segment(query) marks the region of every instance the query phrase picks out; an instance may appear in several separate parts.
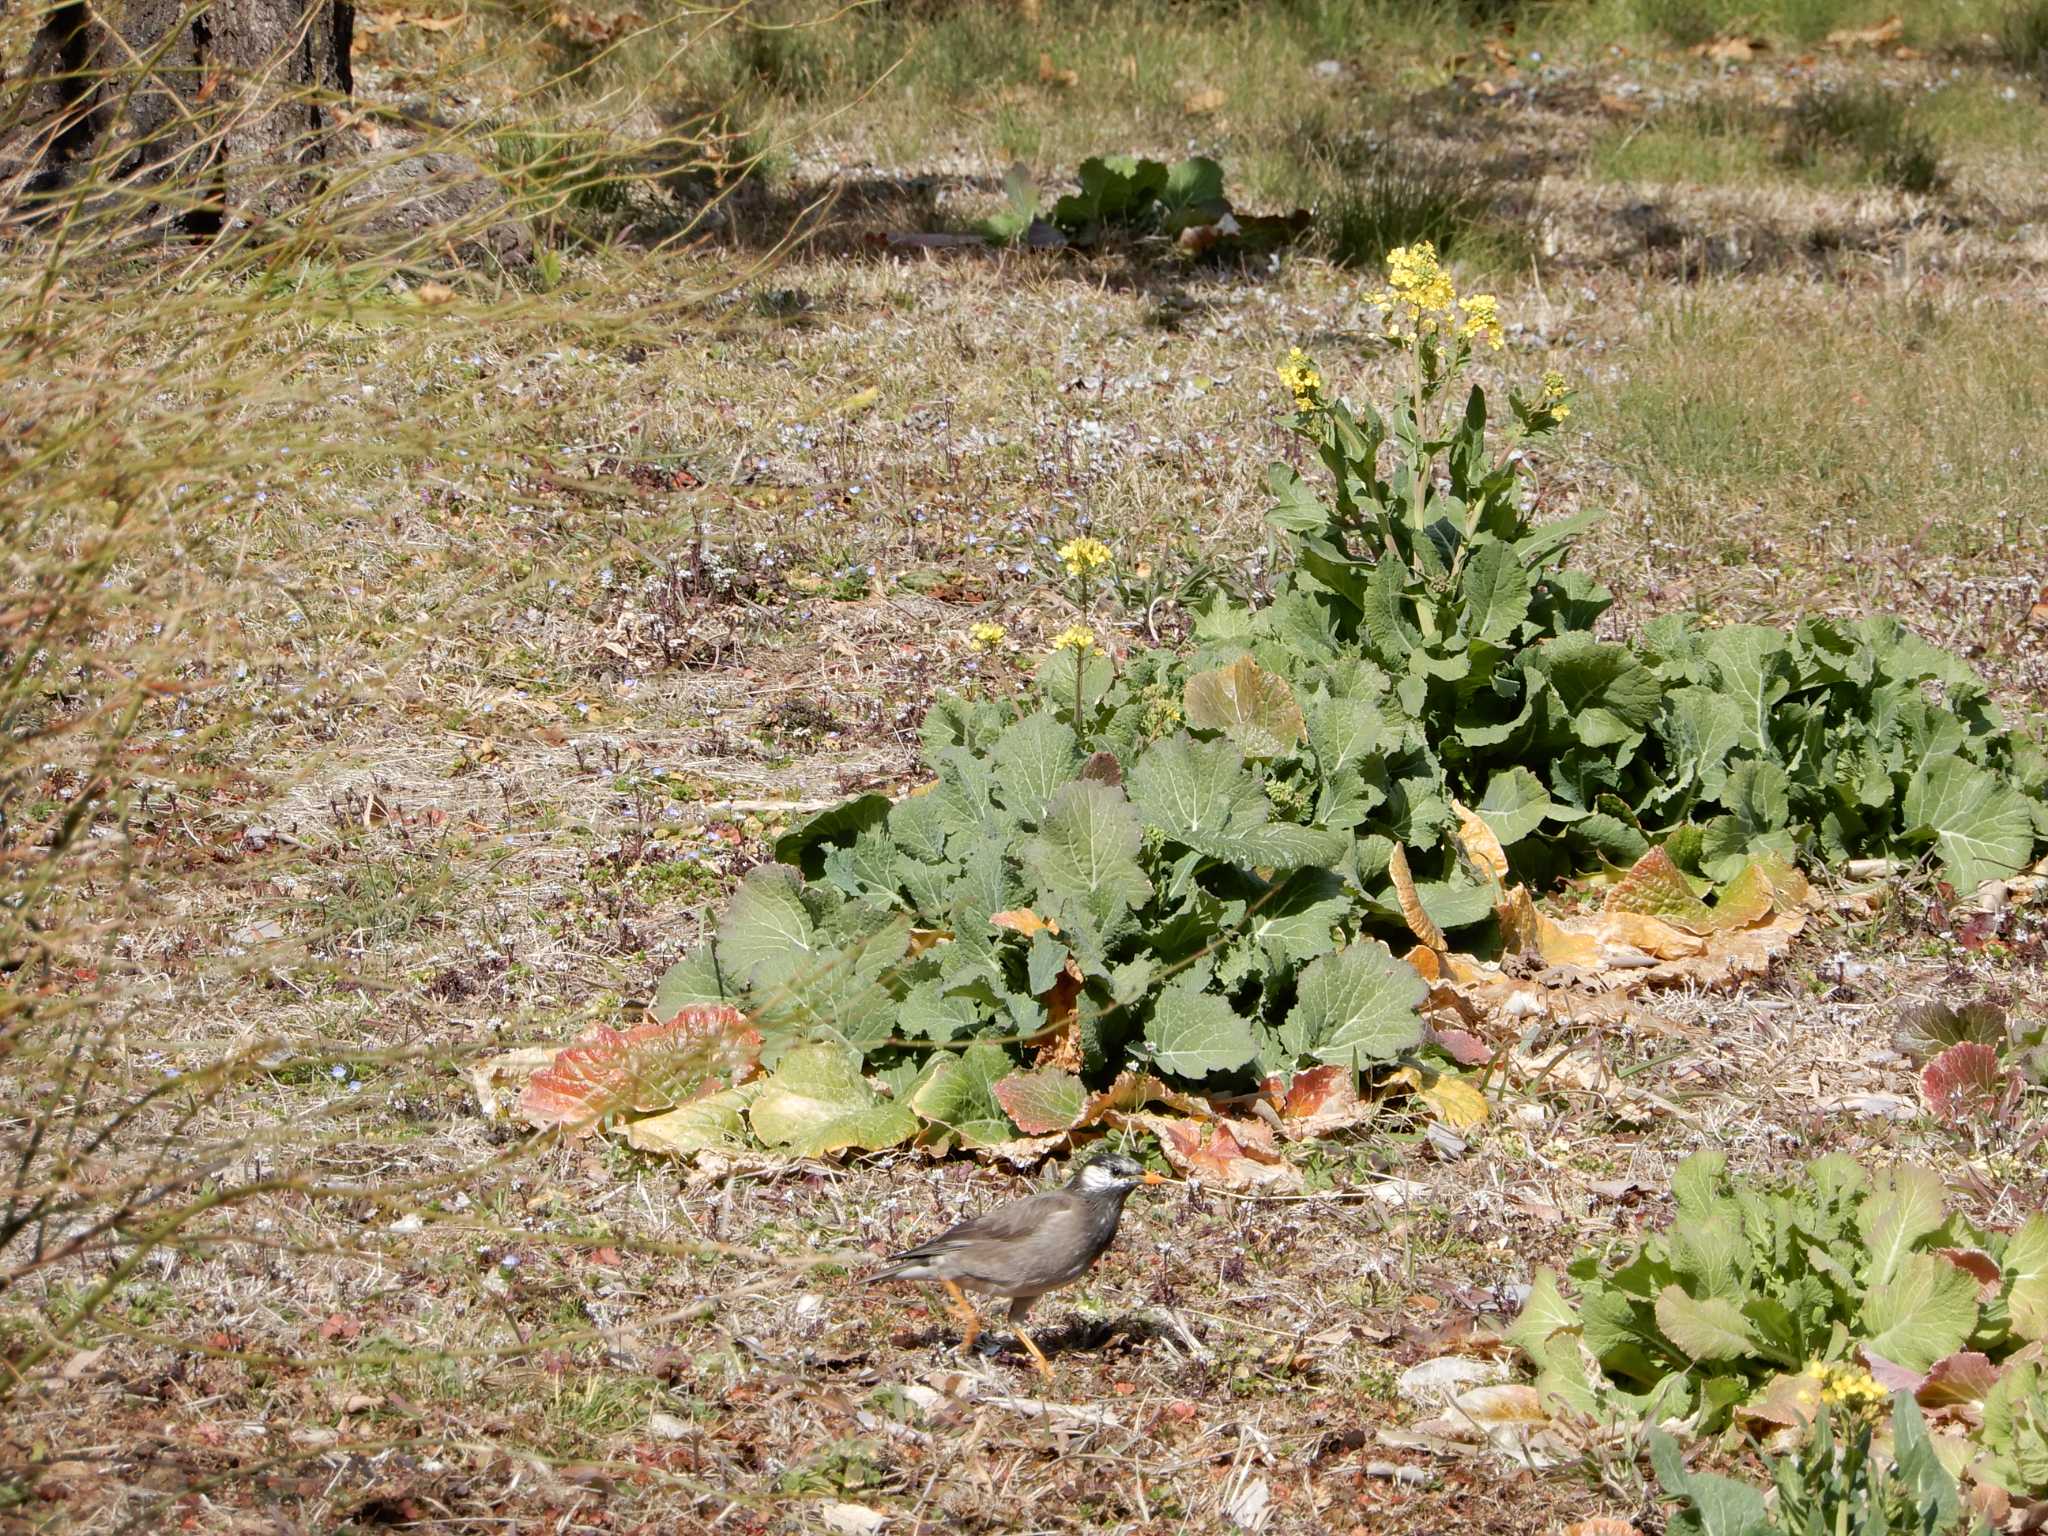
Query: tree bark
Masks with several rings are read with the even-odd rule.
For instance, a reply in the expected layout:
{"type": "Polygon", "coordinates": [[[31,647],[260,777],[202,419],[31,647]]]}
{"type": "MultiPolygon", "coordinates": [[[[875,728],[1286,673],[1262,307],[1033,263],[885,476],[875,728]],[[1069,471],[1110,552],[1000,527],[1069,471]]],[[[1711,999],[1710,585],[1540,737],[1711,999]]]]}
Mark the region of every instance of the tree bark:
{"type": "MultiPolygon", "coordinates": [[[[0,203],[48,204],[76,188],[154,192],[179,225],[193,234],[214,234],[225,218],[244,211],[266,214],[298,197],[305,172],[336,153],[333,104],[349,94],[353,9],[347,0],[47,0],[23,69],[0,77],[0,203]]],[[[1,13],[26,0],[0,0],[1,13]]]]}

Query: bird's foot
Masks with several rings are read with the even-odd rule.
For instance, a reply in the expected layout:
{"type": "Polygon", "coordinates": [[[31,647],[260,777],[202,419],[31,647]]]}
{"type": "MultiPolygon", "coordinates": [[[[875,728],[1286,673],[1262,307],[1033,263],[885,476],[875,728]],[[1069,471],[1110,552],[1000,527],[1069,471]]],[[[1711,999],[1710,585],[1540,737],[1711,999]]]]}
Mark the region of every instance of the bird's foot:
{"type": "Polygon", "coordinates": [[[1054,1378],[1053,1368],[1047,1358],[1027,1333],[1020,1328],[1015,1335],[1018,1342],[1031,1357],[1035,1368],[1045,1385],[1050,1386],[1054,1378]]]}

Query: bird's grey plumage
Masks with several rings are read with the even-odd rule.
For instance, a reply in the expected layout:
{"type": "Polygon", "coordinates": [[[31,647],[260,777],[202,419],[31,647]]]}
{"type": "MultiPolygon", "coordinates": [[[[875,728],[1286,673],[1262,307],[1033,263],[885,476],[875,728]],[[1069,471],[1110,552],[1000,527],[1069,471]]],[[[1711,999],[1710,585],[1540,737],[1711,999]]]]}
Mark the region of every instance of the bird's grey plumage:
{"type": "Polygon", "coordinates": [[[1068,1284],[1087,1272],[1114,1240],[1127,1194],[1149,1179],[1142,1167],[1122,1154],[1108,1153],[1091,1160],[1062,1188],[1031,1195],[960,1223],[932,1240],[890,1257],[887,1267],[869,1279],[938,1279],[1012,1299],[1011,1317],[1018,1320],[1038,1296],[1068,1284]]]}

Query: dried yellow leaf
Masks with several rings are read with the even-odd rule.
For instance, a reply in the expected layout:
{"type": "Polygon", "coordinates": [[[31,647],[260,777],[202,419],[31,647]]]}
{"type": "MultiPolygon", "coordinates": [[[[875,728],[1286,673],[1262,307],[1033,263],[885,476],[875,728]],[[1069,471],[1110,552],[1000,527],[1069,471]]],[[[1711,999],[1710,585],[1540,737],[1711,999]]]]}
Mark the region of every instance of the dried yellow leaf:
{"type": "Polygon", "coordinates": [[[1007,910],[993,914],[989,920],[991,926],[1015,932],[1027,937],[1032,937],[1041,932],[1057,935],[1060,931],[1057,922],[1041,916],[1029,908],[1007,910]]]}
{"type": "Polygon", "coordinates": [[[1459,823],[1459,839],[1466,856],[1480,873],[1497,880],[1504,880],[1509,872],[1509,864],[1503,847],[1494,831],[1482,818],[1453,798],[1450,803],[1459,823]]]}
{"type": "Polygon", "coordinates": [[[1400,844],[1394,844],[1390,855],[1389,873],[1401,911],[1412,932],[1424,945],[1441,954],[1449,953],[1446,936],[1422,906],[1404,849],[1400,844]]]}
{"type": "Polygon", "coordinates": [[[1484,1122],[1490,1111],[1485,1097],[1468,1079],[1450,1074],[1437,1074],[1428,1078],[1416,1068],[1401,1068],[1390,1076],[1389,1081],[1410,1086],[1418,1098],[1428,1105],[1436,1118],[1454,1130],[1467,1130],[1484,1122]]]}

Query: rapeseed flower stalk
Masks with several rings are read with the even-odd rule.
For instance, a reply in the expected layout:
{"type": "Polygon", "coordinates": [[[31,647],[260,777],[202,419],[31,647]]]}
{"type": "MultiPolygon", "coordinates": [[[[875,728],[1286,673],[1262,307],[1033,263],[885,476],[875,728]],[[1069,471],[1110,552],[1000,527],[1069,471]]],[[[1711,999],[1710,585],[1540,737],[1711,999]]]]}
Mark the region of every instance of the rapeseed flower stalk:
{"type": "Polygon", "coordinates": [[[1053,638],[1050,646],[1055,655],[1063,651],[1071,651],[1073,655],[1074,678],[1073,728],[1077,737],[1085,741],[1088,735],[1085,712],[1087,663],[1091,655],[1102,654],[1102,649],[1092,628],[1084,624],[1077,624],[1069,627],[1053,638]]]}
{"type": "MultiPolygon", "coordinates": [[[[1498,295],[1460,292],[1431,242],[1421,241],[1388,252],[1383,285],[1362,294],[1363,302],[1377,311],[1377,332],[1408,358],[1406,398],[1385,411],[1356,406],[1323,391],[1323,379],[1302,349],[1293,348],[1275,370],[1297,405],[1292,428],[1309,441],[1347,484],[1368,486],[1363,513],[1369,560],[1393,559],[1410,572],[1414,620],[1426,643],[1452,643],[1467,557],[1500,537],[1496,528],[1524,524],[1524,509],[1508,503],[1524,490],[1514,456],[1517,445],[1546,437],[1569,412],[1564,375],[1547,372],[1540,393],[1528,398],[1509,390],[1507,443],[1488,453],[1488,404],[1479,386],[1463,379],[1478,348],[1505,349],[1506,327],[1498,295]],[[1391,456],[1389,471],[1380,470],[1381,455],[1391,456]]],[[[1313,530],[1323,507],[1313,498],[1296,496],[1275,518],[1313,530]]]]}
{"type": "MultiPolygon", "coordinates": [[[[1113,561],[1113,551],[1103,541],[1088,535],[1077,535],[1058,547],[1056,553],[1067,573],[1077,585],[1077,607],[1084,618],[1093,613],[1094,573],[1113,561]]],[[[1085,740],[1088,730],[1084,709],[1086,664],[1089,657],[1102,651],[1093,630],[1084,622],[1070,627],[1054,638],[1052,645],[1054,653],[1070,650],[1074,653],[1075,689],[1073,728],[1077,735],[1085,740]]]]}

